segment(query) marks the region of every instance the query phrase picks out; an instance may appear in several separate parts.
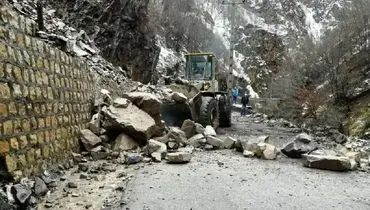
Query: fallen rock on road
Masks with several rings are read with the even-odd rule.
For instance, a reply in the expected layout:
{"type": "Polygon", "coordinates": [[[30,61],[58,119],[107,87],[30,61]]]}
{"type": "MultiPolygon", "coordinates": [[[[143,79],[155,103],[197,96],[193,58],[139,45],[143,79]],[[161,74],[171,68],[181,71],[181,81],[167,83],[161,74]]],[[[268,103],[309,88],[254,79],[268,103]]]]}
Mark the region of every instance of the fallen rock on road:
{"type": "Polygon", "coordinates": [[[186,163],[190,162],[191,158],[192,158],[192,154],[185,152],[177,152],[173,153],[168,153],[166,157],[166,159],[167,159],[169,163],[186,163]]]}
{"type": "Polygon", "coordinates": [[[130,102],[127,108],[118,108],[111,106],[108,108],[103,108],[102,112],[104,113],[105,119],[103,123],[103,127],[107,130],[111,130],[120,131],[132,137],[136,140],[143,145],[153,136],[157,134],[160,135],[159,133],[155,133],[156,128],[156,124],[153,118],[147,113],[137,107],[130,102]]]}
{"type": "Polygon", "coordinates": [[[302,156],[304,160],[304,163],[303,163],[305,167],[321,169],[325,170],[340,171],[346,171],[351,170],[351,163],[349,158],[342,156],[321,155],[310,154],[308,155],[304,154],[302,156]]]}
{"type": "Polygon", "coordinates": [[[303,153],[304,154],[307,153],[311,151],[315,148],[313,144],[311,143],[312,139],[312,137],[307,134],[304,133],[297,135],[293,141],[289,143],[281,150],[282,152],[283,153],[289,157],[294,158],[301,158],[303,153]]]}
{"type": "Polygon", "coordinates": [[[87,151],[91,151],[93,148],[101,143],[101,139],[97,136],[91,131],[87,129],[85,129],[80,131],[81,135],[81,141],[86,150],[87,151]]]}

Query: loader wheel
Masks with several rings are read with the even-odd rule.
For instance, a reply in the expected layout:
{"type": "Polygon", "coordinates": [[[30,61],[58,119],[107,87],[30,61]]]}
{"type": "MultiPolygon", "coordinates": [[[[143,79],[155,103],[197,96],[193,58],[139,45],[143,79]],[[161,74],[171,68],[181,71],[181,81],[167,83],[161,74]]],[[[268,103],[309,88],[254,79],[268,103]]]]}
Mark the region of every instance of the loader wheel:
{"type": "Polygon", "coordinates": [[[219,118],[220,126],[225,127],[230,127],[231,125],[231,106],[227,96],[221,96],[219,100],[219,118]]]}
{"type": "Polygon", "coordinates": [[[201,124],[205,127],[208,125],[210,125],[216,129],[219,125],[219,115],[218,111],[217,102],[213,97],[203,97],[202,99],[202,103],[200,111],[199,122],[201,124]]]}

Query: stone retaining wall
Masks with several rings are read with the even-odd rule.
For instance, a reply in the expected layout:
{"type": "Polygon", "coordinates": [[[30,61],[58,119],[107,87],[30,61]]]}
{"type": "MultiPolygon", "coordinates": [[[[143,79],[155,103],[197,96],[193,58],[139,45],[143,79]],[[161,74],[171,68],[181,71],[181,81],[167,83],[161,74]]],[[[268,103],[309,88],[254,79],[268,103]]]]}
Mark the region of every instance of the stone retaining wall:
{"type": "Polygon", "coordinates": [[[33,36],[36,26],[34,22],[21,16],[7,6],[0,4],[0,161],[6,166],[6,170],[12,174],[16,180],[23,177],[39,173],[41,168],[58,162],[69,156],[70,151],[78,148],[78,131],[90,120],[90,103],[95,91],[93,75],[90,74],[86,64],[82,60],[68,55],[33,36]]]}

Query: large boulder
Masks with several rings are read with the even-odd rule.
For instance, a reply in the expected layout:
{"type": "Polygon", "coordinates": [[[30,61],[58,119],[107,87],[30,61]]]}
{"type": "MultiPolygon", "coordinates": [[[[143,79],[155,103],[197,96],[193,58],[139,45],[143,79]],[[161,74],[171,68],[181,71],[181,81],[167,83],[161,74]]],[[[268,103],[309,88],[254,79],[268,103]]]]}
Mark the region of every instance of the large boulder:
{"type": "Polygon", "coordinates": [[[212,126],[208,125],[209,126],[206,126],[204,133],[204,134],[206,137],[211,136],[216,136],[217,135],[215,130],[212,126]]]}
{"type": "Polygon", "coordinates": [[[84,147],[87,151],[90,151],[95,147],[101,143],[101,139],[97,136],[91,131],[87,129],[84,129],[80,131],[80,138],[82,143],[84,147]]]}
{"type": "Polygon", "coordinates": [[[148,154],[154,156],[151,154],[156,153],[160,153],[163,159],[166,156],[167,152],[167,147],[164,143],[151,139],[147,142],[149,143],[143,148],[144,152],[148,154]]]}
{"type": "Polygon", "coordinates": [[[227,137],[224,141],[224,143],[223,147],[226,149],[231,149],[235,147],[235,142],[236,144],[237,140],[231,137],[227,137]]]}
{"type": "Polygon", "coordinates": [[[167,159],[169,163],[185,163],[190,162],[191,158],[192,158],[192,154],[191,154],[187,152],[176,152],[174,153],[168,153],[166,157],[166,159],[167,159]]]}
{"type": "Polygon", "coordinates": [[[207,136],[206,139],[206,143],[213,146],[215,148],[222,149],[224,145],[224,141],[223,140],[218,138],[214,136],[207,136]]]}
{"type": "Polygon", "coordinates": [[[188,119],[184,121],[182,126],[181,129],[183,131],[184,131],[187,138],[191,138],[193,136],[197,133],[197,128],[195,122],[191,120],[188,119]]]}
{"type": "Polygon", "coordinates": [[[156,131],[156,124],[153,118],[147,113],[131,103],[128,103],[127,107],[125,108],[111,106],[108,108],[103,108],[102,111],[105,117],[105,119],[103,123],[103,127],[107,130],[111,130],[120,131],[132,137],[141,144],[144,145],[152,136],[159,135],[156,131]]]}
{"type": "Polygon", "coordinates": [[[162,103],[158,98],[156,95],[150,93],[142,92],[131,92],[133,93],[124,94],[123,97],[128,99],[134,104],[141,109],[149,114],[155,121],[157,125],[161,125],[160,112],[160,108],[162,103]]]}
{"type": "Polygon", "coordinates": [[[167,135],[168,141],[172,141],[176,142],[180,144],[182,144],[186,143],[187,139],[185,132],[176,127],[170,127],[169,132],[167,135]]]}
{"type": "Polygon", "coordinates": [[[45,183],[41,178],[37,177],[35,178],[35,182],[34,191],[36,196],[38,196],[45,195],[48,191],[47,185],[45,183]]]}
{"type": "Polygon", "coordinates": [[[319,155],[310,154],[308,155],[306,154],[302,155],[302,156],[304,160],[304,165],[305,167],[321,169],[325,170],[340,171],[346,171],[351,170],[351,163],[349,158],[342,156],[319,155]]]}
{"type": "Polygon", "coordinates": [[[276,159],[278,154],[278,150],[275,146],[270,144],[266,144],[264,149],[262,153],[262,158],[268,160],[272,160],[276,159]]]}
{"type": "Polygon", "coordinates": [[[197,123],[195,123],[196,129],[196,133],[199,134],[204,134],[205,130],[205,129],[201,124],[197,123]]]}
{"type": "Polygon", "coordinates": [[[241,141],[242,147],[244,152],[245,150],[253,152],[256,156],[258,156],[262,155],[261,148],[262,145],[259,146],[258,144],[261,143],[266,143],[269,137],[267,136],[258,136],[260,137],[253,136],[255,137],[251,137],[246,141],[241,141]]]}
{"type": "Polygon", "coordinates": [[[24,204],[31,195],[32,193],[31,189],[27,185],[23,184],[17,184],[13,185],[11,190],[12,194],[17,200],[20,204],[24,204]]]}
{"type": "Polygon", "coordinates": [[[114,151],[124,151],[131,150],[135,149],[139,147],[139,144],[131,137],[124,133],[121,133],[115,140],[115,142],[113,148],[114,151]]]}
{"type": "Polygon", "coordinates": [[[198,134],[194,136],[187,140],[187,144],[190,145],[194,146],[195,148],[199,148],[200,146],[205,145],[207,141],[206,140],[206,139],[203,134],[198,134]]]}
{"type": "Polygon", "coordinates": [[[304,154],[307,153],[313,150],[314,149],[314,145],[311,144],[312,137],[304,133],[296,136],[294,140],[286,145],[284,147],[281,151],[286,155],[289,157],[294,158],[301,158],[303,153],[304,154]]]}

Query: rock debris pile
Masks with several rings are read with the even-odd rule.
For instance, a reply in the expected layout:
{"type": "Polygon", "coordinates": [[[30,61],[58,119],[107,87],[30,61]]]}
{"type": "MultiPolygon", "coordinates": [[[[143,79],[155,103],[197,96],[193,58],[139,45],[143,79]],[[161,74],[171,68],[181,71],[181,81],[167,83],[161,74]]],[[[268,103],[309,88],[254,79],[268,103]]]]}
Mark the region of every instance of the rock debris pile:
{"type": "MultiPolygon", "coordinates": [[[[57,47],[63,51],[81,58],[85,60],[92,72],[97,73],[106,85],[113,81],[117,83],[118,85],[127,80],[129,74],[119,66],[115,66],[100,55],[100,51],[94,42],[87,34],[84,30],[78,30],[65,24],[61,19],[56,16],[56,10],[48,7],[43,7],[44,31],[36,31],[37,36],[47,43],[57,47]]],[[[16,11],[35,21],[37,20],[36,1],[32,0],[22,1],[12,0],[11,3],[16,11]]]]}

